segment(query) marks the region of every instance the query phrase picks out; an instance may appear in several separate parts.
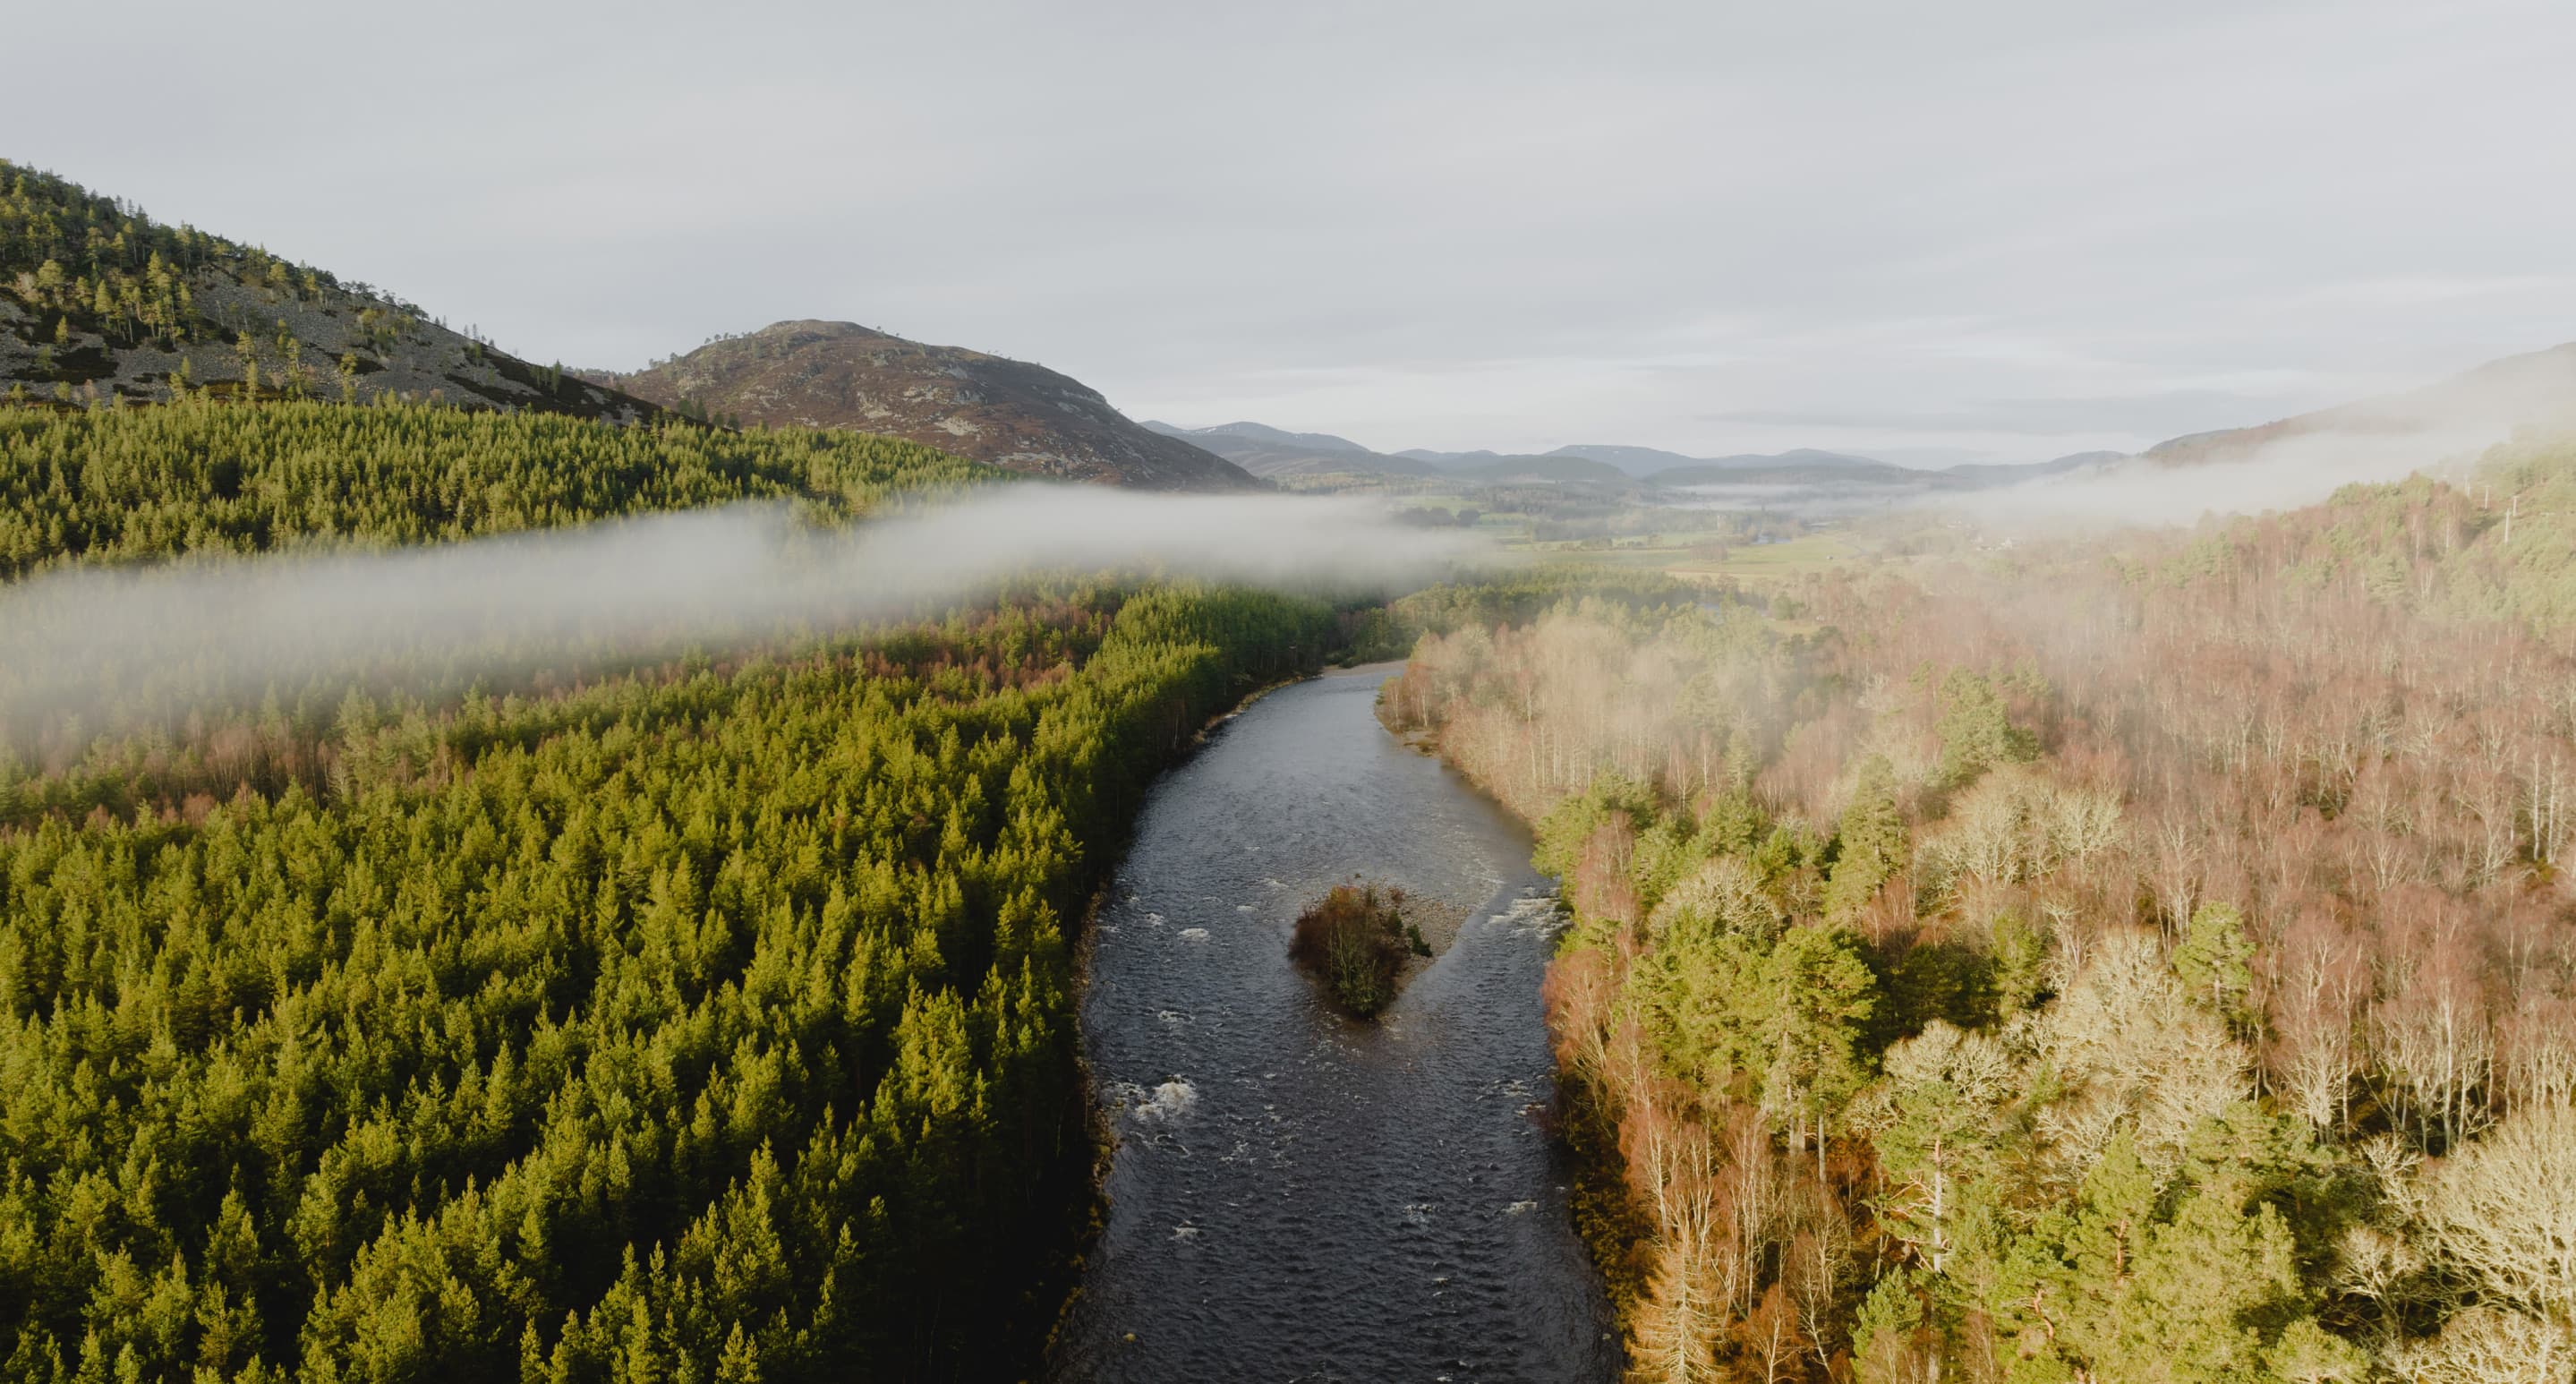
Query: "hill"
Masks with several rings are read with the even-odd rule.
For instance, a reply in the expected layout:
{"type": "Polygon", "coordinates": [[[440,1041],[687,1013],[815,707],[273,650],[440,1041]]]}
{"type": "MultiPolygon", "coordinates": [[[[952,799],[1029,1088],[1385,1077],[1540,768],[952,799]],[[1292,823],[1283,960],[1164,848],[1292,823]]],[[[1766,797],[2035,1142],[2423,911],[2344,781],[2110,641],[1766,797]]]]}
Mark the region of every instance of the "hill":
{"type": "Polygon", "coordinates": [[[1424,449],[1408,449],[1394,455],[1435,468],[1438,474],[1469,480],[1500,482],[1537,480],[1551,482],[1576,481],[1632,485],[1636,477],[1626,469],[1611,462],[1561,449],[1547,454],[1505,454],[1486,449],[1463,452],[1441,452],[1424,449]]]}
{"type": "Polygon", "coordinates": [[[1864,458],[1804,448],[1775,455],[1743,454],[1711,459],[1656,471],[1645,479],[1658,486],[1717,484],[1803,484],[1860,485],[1937,483],[1938,474],[1864,458]]]}
{"type": "Polygon", "coordinates": [[[1378,453],[1346,439],[1329,434],[1292,432],[1253,422],[1238,422],[1199,428],[1184,428],[1156,420],[1146,420],[1141,427],[1200,446],[1263,478],[1346,474],[1424,477],[1441,474],[1435,466],[1410,458],[1378,453]]]}
{"type": "Polygon", "coordinates": [[[1703,459],[1654,448],[1614,444],[1579,444],[1554,449],[1549,455],[1576,456],[1608,463],[1634,476],[1643,477],[1670,468],[1703,464],[1703,459]]]}
{"type": "Polygon", "coordinates": [[[1654,448],[1609,444],[1581,444],[1557,448],[1548,455],[1575,456],[1605,462],[1641,479],[1660,478],[1667,473],[1683,469],[1752,472],[1812,471],[1833,468],[1850,468],[1864,471],[1890,468],[1891,464],[1870,458],[1809,448],[1795,449],[1777,454],[1738,454],[1716,457],[1694,457],[1654,448]]]}
{"type": "Polygon", "coordinates": [[[1041,366],[959,348],[923,344],[844,322],[804,320],[775,323],[749,335],[724,339],[635,373],[583,372],[582,378],[673,408],[718,415],[742,423],[863,431],[901,437],[1015,471],[1044,476],[1166,490],[1249,490],[1262,484],[1242,468],[1197,445],[1138,426],[1087,385],[1041,366]]]}
{"type": "Polygon", "coordinates": [[[1505,459],[1504,454],[1487,449],[1459,452],[1446,452],[1412,447],[1393,454],[1398,457],[1423,463],[1445,472],[1488,465],[1505,459]]]}
{"type": "Polygon", "coordinates": [[[2422,388],[2353,402],[2256,426],[2192,434],[2165,440],[2139,455],[2160,465],[2185,466],[2248,460],[2265,449],[2305,440],[2409,446],[2427,454],[2468,451],[2492,444],[2521,426],[2564,427],[2576,423],[2576,342],[2539,351],[2503,358],[2422,388]]]}
{"type": "Polygon", "coordinates": [[[2102,451],[2079,453],[2034,463],[1971,463],[1935,470],[1912,468],[1860,457],[1802,449],[1773,456],[1740,455],[1654,472],[1648,479],[1651,484],[1668,487],[1723,485],[1802,486],[1844,491],[1862,489],[1883,491],[1890,487],[1908,487],[1931,491],[1975,490],[2002,486],[2105,465],[2124,459],[2121,453],[2102,451]]]}
{"type": "Polygon", "coordinates": [[[1141,425],[1166,435],[1188,438],[1206,437],[1261,443],[1279,447],[1329,453],[1375,455],[1370,449],[1344,438],[1329,434],[1289,431],[1250,421],[1242,421],[1194,429],[1184,428],[1157,420],[1145,420],[1141,425]]]}
{"type": "Polygon", "coordinates": [[[460,333],[387,292],[194,229],[155,222],[138,208],[45,173],[0,160],[0,394],[28,402],[167,401],[180,386],[231,396],[436,400],[472,407],[530,409],[629,423],[659,413],[658,408],[601,384],[566,377],[560,365],[539,366],[460,333]]]}
{"type": "Polygon", "coordinates": [[[2039,463],[2015,464],[1968,463],[1945,467],[1938,475],[1980,486],[2006,484],[2102,466],[2124,459],[2125,454],[2116,451],[2099,450],[2070,454],[2039,463]]]}
{"type": "Polygon", "coordinates": [[[1633,487],[1636,479],[1612,464],[1588,458],[1550,454],[1542,455],[1498,456],[1486,461],[1446,468],[1445,474],[1464,479],[1498,482],[1522,481],[1585,482],[1633,487]]]}
{"type": "Polygon", "coordinates": [[[1913,469],[1866,457],[1811,448],[1798,448],[1775,454],[1736,454],[1706,459],[1703,464],[1737,471],[1776,470],[1789,468],[1845,469],[1859,471],[1892,470],[1905,471],[1913,469]]]}

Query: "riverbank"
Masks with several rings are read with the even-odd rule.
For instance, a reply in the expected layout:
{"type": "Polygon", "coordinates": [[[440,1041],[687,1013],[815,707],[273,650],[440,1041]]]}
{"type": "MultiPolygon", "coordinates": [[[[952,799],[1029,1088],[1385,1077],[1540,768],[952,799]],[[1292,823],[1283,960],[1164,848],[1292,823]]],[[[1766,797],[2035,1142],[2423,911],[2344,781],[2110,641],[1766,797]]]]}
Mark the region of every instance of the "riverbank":
{"type": "MultiPolygon", "coordinates": [[[[1042,1359],[1054,1358],[1066,1321],[1082,1294],[1083,1275],[1106,1224],[1107,1200],[1106,1185],[1118,1141],[1086,1050],[1077,1050],[1076,1067],[1082,1102],[1078,1119],[1078,1136],[1088,1145],[1088,1191],[1074,1219],[1080,1226],[1071,1253],[1040,1289],[1057,1303],[1043,1337],[1042,1359]]],[[[1119,849],[1119,861],[1088,899],[1075,938],[1071,985],[1077,1013],[1087,999],[1100,917],[1115,888],[1133,837],[1119,849]]],[[[1303,673],[1258,684],[1228,708],[1203,720],[1166,774],[1202,751],[1215,731],[1236,719],[1269,694],[1329,673],[1303,673]]]]}
{"type": "MultiPolygon", "coordinates": [[[[1636,1308],[1649,1290],[1651,1268],[1645,1250],[1654,1232],[1630,1188],[1617,1123],[1596,1089],[1560,1067],[1555,1074],[1555,1100],[1550,1110],[1551,1127],[1568,1155],[1568,1206],[1573,1225],[1601,1279],[1620,1341],[1629,1340],[1636,1308]]],[[[1436,762],[1459,777],[1476,796],[1528,832],[1536,827],[1442,754],[1437,731],[1432,729],[1398,730],[1379,715],[1381,727],[1407,749],[1436,762]]]]}
{"type": "MultiPolygon", "coordinates": [[[[1638,1207],[1628,1181],[1616,1121],[1607,1112],[1598,1093],[1560,1067],[1551,1121],[1569,1156],[1569,1209],[1577,1232],[1601,1277],[1622,1341],[1629,1336],[1635,1308],[1648,1290],[1650,1269],[1643,1251],[1653,1229],[1638,1207]]],[[[1471,791],[1529,831],[1536,828],[1442,754],[1438,733],[1431,728],[1401,729],[1388,723],[1382,698],[1378,704],[1380,726],[1406,748],[1459,774],[1471,791]]],[[[1385,664],[1389,676],[1401,675],[1404,662],[1385,664]]],[[[1446,940],[1432,939],[1435,954],[1446,948],[1446,940]]]]}
{"type": "Polygon", "coordinates": [[[1049,1354],[1050,1378],[1091,1381],[1282,1376],[1612,1380],[1621,1366],[1606,1299],[1568,1211],[1568,1166],[1530,1107],[1546,1105],[1555,1078],[1537,993],[1556,919],[1522,830],[1447,769],[1404,748],[1374,723],[1374,693],[1392,664],[1277,687],[1209,729],[1202,748],[1158,783],[1091,933],[1083,1011],[1084,1045],[1111,1147],[1100,1230],[1049,1354]],[[1352,1023],[1327,1007],[1287,959],[1287,931],[1306,902],[1358,874],[1443,905],[1421,924],[1437,950],[1377,1023],[1352,1023]]]}

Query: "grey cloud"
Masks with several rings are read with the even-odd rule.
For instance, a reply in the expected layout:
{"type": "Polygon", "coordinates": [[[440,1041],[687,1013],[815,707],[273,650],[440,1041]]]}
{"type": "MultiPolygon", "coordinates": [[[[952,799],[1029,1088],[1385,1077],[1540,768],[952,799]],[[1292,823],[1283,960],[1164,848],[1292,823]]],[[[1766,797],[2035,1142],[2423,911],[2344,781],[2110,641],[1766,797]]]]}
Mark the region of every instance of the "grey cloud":
{"type": "MultiPolygon", "coordinates": [[[[154,99],[101,104],[83,63],[33,62],[12,76],[21,107],[82,117],[25,122],[8,152],[209,227],[384,285],[535,357],[622,366],[783,316],[831,316],[1047,362],[1140,414],[1231,416],[1422,446],[1519,448],[1607,437],[1695,453],[1856,444],[2043,448],[2023,427],[2124,432],[2125,424],[1989,414],[1990,438],[1790,436],[1734,413],[1785,408],[1913,421],[2016,400],[2136,399],[2173,382],[2299,368],[2329,391],[2429,377],[2576,334],[2564,249],[2576,228],[2576,109],[2556,96],[2576,10],[2532,0],[2323,4],[1540,4],[1080,5],[447,6],[434,24],[401,10],[291,2],[242,27],[160,0],[120,11],[118,82],[154,99]],[[213,113],[240,138],[172,140],[171,111],[213,113]],[[1962,335],[2025,343],[2016,355],[1945,357],[1962,335]],[[2456,294],[2405,286],[2509,282],[2516,291],[2456,294]]],[[[15,18],[11,37],[32,52],[84,52],[96,26],[75,6],[15,18]]]]}

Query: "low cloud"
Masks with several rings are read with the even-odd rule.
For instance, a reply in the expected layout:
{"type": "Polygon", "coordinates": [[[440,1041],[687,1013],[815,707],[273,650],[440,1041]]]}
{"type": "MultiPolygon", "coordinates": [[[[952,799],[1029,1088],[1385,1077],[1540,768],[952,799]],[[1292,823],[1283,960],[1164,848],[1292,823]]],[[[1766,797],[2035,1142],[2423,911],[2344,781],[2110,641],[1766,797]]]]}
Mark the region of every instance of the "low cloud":
{"type": "Polygon", "coordinates": [[[2282,400],[2210,389],[2179,389],[2136,394],[1980,400],[1940,409],[1885,409],[1862,404],[1847,408],[1785,408],[1744,410],[1708,415],[1714,421],[1779,426],[1907,431],[1934,436],[1951,433],[1986,432],[2048,437],[2119,435],[2156,440],[2218,428],[2242,426],[2292,411],[2282,400]]]}
{"type": "Polygon", "coordinates": [[[886,620],[990,592],[1019,575],[1120,570],[1305,590],[1366,588],[1423,582],[1490,553],[1473,535],[1402,527],[1371,503],[1273,496],[1158,496],[1091,488],[1015,485],[834,532],[799,530],[781,510],[738,507],[398,552],[186,561],[145,570],[70,570],[0,589],[0,724],[20,733],[65,715],[174,711],[317,684],[429,678],[466,683],[480,670],[541,659],[553,665],[692,648],[714,649],[886,620]]]}

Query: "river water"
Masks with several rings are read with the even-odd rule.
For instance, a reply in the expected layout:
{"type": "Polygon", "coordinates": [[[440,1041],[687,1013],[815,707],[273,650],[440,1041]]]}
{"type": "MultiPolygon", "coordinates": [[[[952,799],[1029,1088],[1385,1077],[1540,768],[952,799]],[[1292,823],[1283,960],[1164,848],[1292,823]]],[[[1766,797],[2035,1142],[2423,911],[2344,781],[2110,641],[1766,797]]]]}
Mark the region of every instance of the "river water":
{"type": "Polygon", "coordinates": [[[1273,691],[1212,731],[1207,745],[1156,787],[1094,934],[1083,1026],[1093,1076],[1117,1143],[1107,1184],[1109,1215],[1049,1364],[1058,1381],[1602,1380],[1620,1364],[1599,1279],[1569,1221],[1562,1159],[1538,1122],[1553,1089],[1538,987],[1557,921],[1546,881],[1530,868],[1528,835],[1441,764],[1398,743],[1372,716],[1382,668],[1326,676],[1273,691]],[[1327,1010],[1286,956],[1289,929],[1304,903],[1359,874],[1468,911],[1457,938],[1373,1024],[1327,1010]]]}

